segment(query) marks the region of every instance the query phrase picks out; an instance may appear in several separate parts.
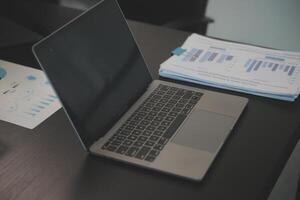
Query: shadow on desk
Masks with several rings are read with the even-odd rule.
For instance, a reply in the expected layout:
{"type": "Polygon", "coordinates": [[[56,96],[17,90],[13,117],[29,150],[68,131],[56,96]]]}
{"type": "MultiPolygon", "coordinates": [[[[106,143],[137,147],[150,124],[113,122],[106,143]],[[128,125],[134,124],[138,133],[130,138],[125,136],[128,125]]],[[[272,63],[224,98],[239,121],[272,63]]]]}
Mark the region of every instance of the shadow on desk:
{"type": "Polygon", "coordinates": [[[9,149],[8,150],[8,146],[5,145],[5,143],[0,140],[0,160],[1,158],[1,157],[5,155],[5,154],[9,149]]]}
{"type": "Polygon", "coordinates": [[[109,197],[109,199],[130,199],[134,197],[137,199],[153,199],[158,197],[152,194],[152,188],[161,187],[161,199],[178,198],[178,194],[176,198],[171,191],[176,189],[183,188],[190,190],[201,189],[201,185],[205,182],[190,182],[177,177],[166,175],[162,173],[149,170],[104,158],[90,155],[85,158],[86,159],[79,171],[78,174],[73,182],[72,187],[68,193],[72,195],[66,199],[94,199],[98,197],[109,197]],[[140,188],[137,192],[136,188],[140,188]]]}

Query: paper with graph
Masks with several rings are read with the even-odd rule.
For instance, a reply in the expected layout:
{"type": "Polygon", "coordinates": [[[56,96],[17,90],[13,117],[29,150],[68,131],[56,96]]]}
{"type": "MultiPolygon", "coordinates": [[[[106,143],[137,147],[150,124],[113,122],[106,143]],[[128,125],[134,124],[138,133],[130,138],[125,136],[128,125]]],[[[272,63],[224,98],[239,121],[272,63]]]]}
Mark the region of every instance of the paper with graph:
{"type": "Polygon", "coordinates": [[[45,75],[41,70],[34,69],[9,62],[0,60],[0,120],[6,121],[12,123],[31,129],[35,127],[57,111],[61,106],[59,101],[45,75]]]}
{"type": "Polygon", "coordinates": [[[177,48],[172,52],[173,56],[161,64],[159,72],[161,76],[181,80],[207,85],[232,90],[289,101],[293,101],[298,97],[300,90],[300,53],[276,50],[229,42],[209,38],[195,34],[191,34],[181,47],[177,48]]]}

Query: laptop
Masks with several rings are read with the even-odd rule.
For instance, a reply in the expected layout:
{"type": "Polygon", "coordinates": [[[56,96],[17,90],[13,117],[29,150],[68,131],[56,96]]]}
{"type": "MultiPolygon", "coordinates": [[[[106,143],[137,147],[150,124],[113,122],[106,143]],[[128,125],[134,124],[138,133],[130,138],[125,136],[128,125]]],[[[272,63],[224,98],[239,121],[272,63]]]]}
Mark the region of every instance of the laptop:
{"type": "Polygon", "coordinates": [[[119,6],[115,0],[103,0],[64,26],[33,46],[33,53],[47,76],[61,102],[68,117],[85,150],[94,155],[108,157],[116,160],[178,176],[193,180],[202,180],[220,149],[233,128],[246,105],[248,100],[246,98],[220,93],[160,80],[153,80],[149,72],[142,55],[133,37],[119,6]]]}

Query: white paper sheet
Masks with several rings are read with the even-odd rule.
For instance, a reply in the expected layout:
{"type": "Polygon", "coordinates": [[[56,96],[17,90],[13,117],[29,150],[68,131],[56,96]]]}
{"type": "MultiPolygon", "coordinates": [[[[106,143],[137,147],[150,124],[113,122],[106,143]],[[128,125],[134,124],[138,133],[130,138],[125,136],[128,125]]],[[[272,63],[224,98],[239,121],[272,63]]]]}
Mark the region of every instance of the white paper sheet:
{"type": "Polygon", "coordinates": [[[39,70],[0,60],[0,120],[1,120],[16,124],[20,126],[32,129],[38,125],[62,107],[51,86],[47,80],[43,72],[39,70]]]}
{"type": "Polygon", "coordinates": [[[177,55],[174,55],[166,61],[160,65],[160,75],[171,78],[212,86],[227,89],[278,99],[292,101],[297,97],[300,91],[300,53],[290,52],[286,51],[272,50],[264,48],[222,41],[201,36],[193,33],[185,42],[177,55]]]}

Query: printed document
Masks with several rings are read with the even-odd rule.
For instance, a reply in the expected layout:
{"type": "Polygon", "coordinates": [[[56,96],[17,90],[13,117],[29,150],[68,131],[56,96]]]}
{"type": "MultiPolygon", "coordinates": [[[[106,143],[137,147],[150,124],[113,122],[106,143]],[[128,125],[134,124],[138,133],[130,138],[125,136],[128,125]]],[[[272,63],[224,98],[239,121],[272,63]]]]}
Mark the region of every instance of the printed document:
{"type": "Polygon", "coordinates": [[[183,46],[178,48],[173,51],[173,56],[161,64],[159,72],[161,76],[222,88],[273,98],[290,101],[294,101],[297,97],[300,91],[300,53],[276,50],[229,42],[213,39],[196,34],[192,34],[184,43],[183,46]]]}
{"type": "Polygon", "coordinates": [[[20,126],[32,129],[38,125],[62,107],[51,86],[42,71],[1,60],[0,61],[0,120],[1,120],[16,124],[20,126]]]}

